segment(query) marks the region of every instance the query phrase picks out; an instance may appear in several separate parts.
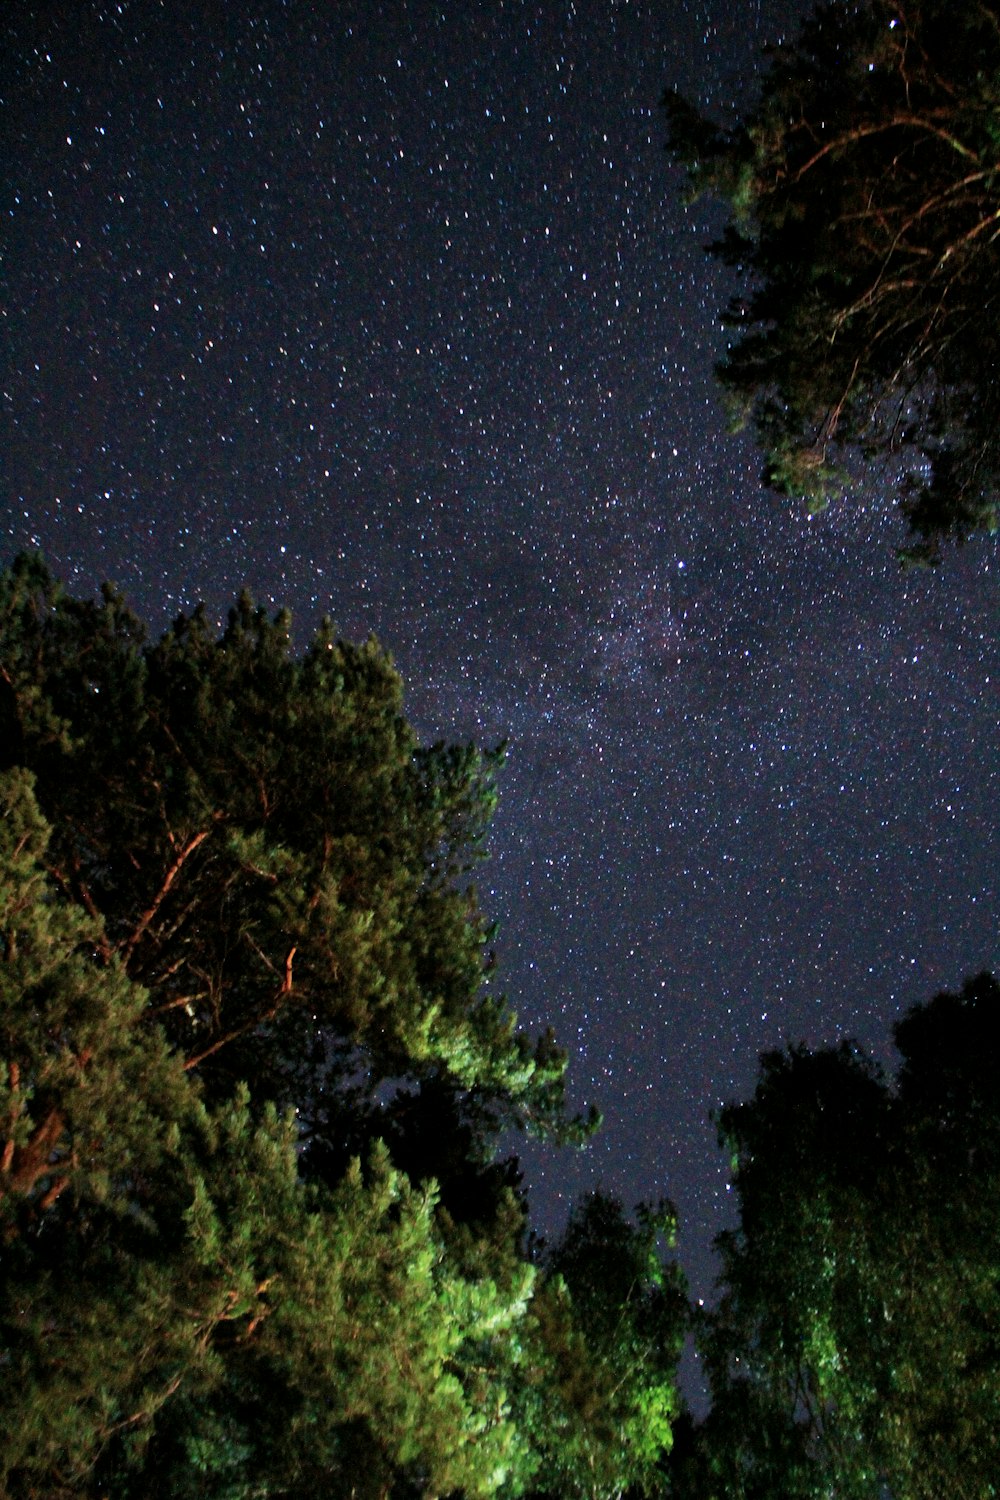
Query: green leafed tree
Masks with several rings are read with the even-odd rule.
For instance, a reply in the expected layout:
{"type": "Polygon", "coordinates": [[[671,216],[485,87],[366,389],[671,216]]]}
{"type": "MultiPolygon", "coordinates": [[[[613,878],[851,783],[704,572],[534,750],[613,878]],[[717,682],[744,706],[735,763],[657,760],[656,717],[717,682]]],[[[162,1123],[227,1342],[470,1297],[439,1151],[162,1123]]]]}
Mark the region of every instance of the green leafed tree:
{"type": "Polygon", "coordinates": [[[703,1343],[713,1394],[712,1410],[673,1488],[678,1500],[749,1500],[767,1496],[893,1500],[987,1500],[996,1495],[1000,1461],[1000,1211],[995,1190],[1000,1162],[1000,984],[985,975],[913,1012],[895,1029],[903,1064],[894,1088],[847,1045],[834,1050],[767,1055],[753,1100],[724,1110],[720,1134],[732,1152],[740,1227],[721,1237],[721,1300],[707,1321],[703,1343]]]}
{"type": "Polygon", "coordinates": [[[496,758],[463,746],[420,748],[402,713],[400,680],[375,642],[353,647],[323,625],[302,653],[293,652],[286,615],[272,619],[242,598],[219,636],[198,610],[153,644],[113,590],[96,603],[67,597],[36,558],[23,557],[0,578],[0,1423],[0,1491],[11,1496],[173,1497],[522,1495],[550,1472],[553,1430],[599,1478],[585,1493],[610,1497],[644,1477],[669,1439],[674,1338],[655,1353],[652,1329],[674,1327],[659,1308],[658,1219],[631,1230],[607,1208],[605,1228],[630,1266],[615,1327],[581,1269],[602,1234],[572,1230],[557,1267],[533,1263],[517,1166],[497,1144],[513,1128],[557,1140],[581,1139],[591,1124],[566,1118],[563,1056],[548,1033],[529,1039],[492,983],[491,935],[470,881],[493,806],[496,758]],[[570,1441],[565,1391],[545,1385],[554,1347],[542,1328],[554,1305],[561,1340],[593,1358],[599,1427],[570,1441]]]}
{"type": "Polygon", "coordinates": [[[679,1408],[676,1369],[688,1320],[683,1280],[676,1266],[666,1260],[663,1252],[674,1244],[676,1221],[670,1204],[640,1205],[631,1223],[616,1200],[598,1191],[585,1197],[576,1207],[561,1238],[540,1257],[544,1278],[532,1303],[532,1361],[520,1392],[520,1420],[535,1434],[536,1468],[533,1487],[542,1495],[596,1500],[600,1497],[659,1494],[662,1483],[662,1464],[671,1447],[673,1424],[679,1408]]]}
{"type": "Polygon", "coordinates": [[[995,374],[1000,348],[1000,8],[986,0],[956,5],[942,0],[839,0],[818,8],[793,42],[772,50],[757,102],[733,128],[718,128],[676,93],[667,97],[671,151],[687,170],[690,191],[720,193],[731,210],[724,236],[711,250],[741,273],[742,290],[728,305],[732,344],[717,371],[737,418],[751,417],[766,455],[765,481],[820,508],[860,469],[850,456],[881,461],[881,482],[897,493],[911,531],[910,559],[935,561],[944,542],[996,530],[1000,489],[1000,401],[995,374]]]}

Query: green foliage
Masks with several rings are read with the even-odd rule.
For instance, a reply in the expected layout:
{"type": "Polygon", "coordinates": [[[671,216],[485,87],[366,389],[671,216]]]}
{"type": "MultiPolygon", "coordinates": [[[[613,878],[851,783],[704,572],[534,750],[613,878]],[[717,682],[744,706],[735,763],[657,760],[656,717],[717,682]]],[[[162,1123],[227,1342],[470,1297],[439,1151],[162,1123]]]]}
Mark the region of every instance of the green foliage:
{"type": "Polygon", "coordinates": [[[195,1402],[179,1403],[154,1436],[154,1459],[166,1457],[165,1471],[187,1484],[189,1462],[178,1462],[178,1454],[204,1453],[203,1432],[229,1428],[230,1437],[220,1456],[232,1475],[234,1442],[248,1493],[259,1493],[263,1474],[280,1494],[320,1482],[348,1490],[361,1457],[372,1493],[386,1492],[403,1473],[423,1474],[434,1491],[489,1495],[503,1484],[519,1454],[502,1387],[479,1380],[466,1358],[474,1344],[478,1363],[521,1322],[532,1283],[531,1267],[521,1264],[516,1280],[501,1290],[485,1277],[475,1279],[453,1265],[436,1220],[434,1194],[416,1190],[391,1166],[386,1149],[376,1147],[366,1172],[356,1159],[333,1191],[310,1190],[297,1178],[295,1124],[272,1115],[254,1129],[245,1099],[238,1099],[222,1121],[223,1162],[238,1157],[238,1168],[198,1189],[188,1212],[189,1235],[206,1284],[223,1292],[227,1337],[215,1340],[214,1380],[195,1402]]]}
{"type": "Polygon", "coordinates": [[[766,1056],[754,1100],[723,1111],[720,1132],[735,1154],[741,1225],[720,1239],[722,1298],[702,1338],[713,1389],[713,1409],[675,1495],[824,1497],[833,1494],[857,1500],[934,1500],[943,1495],[982,1500],[995,1495],[1000,1462],[1000,1264],[1000,1217],[995,1192],[1000,1155],[1000,984],[984,976],[912,1012],[895,1030],[904,1061],[895,1090],[847,1046],[813,1054],[800,1050],[766,1056]]]}
{"type": "Polygon", "coordinates": [[[0,1071],[0,1232],[3,1238],[0,1356],[4,1371],[0,1482],[4,1493],[28,1492],[41,1474],[69,1485],[84,1476],[105,1443],[145,1422],[169,1396],[177,1370],[198,1364],[197,1334],[184,1319],[163,1320],[172,1280],[164,1265],[172,1224],[186,1202],[184,1151],[198,1151],[207,1126],[204,1112],[160,1035],[145,1035],[138,1024],[147,998],[125,975],[113,954],[105,962],[102,925],[66,900],[44,866],[50,834],[37,806],[29,773],[16,769],[0,775],[0,1071]],[[151,1246],[147,1257],[135,1253],[141,1243],[151,1246]]]}
{"type": "Polygon", "coordinates": [[[0,635],[6,691],[0,710],[0,745],[11,748],[8,761],[30,768],[51,829],[50,866],[68,897],[103,920],[107,950],[120,956],[130,977],[147,988],[164,1033],[214,1092],[228,1093],[238,1077],[254,1078],[255,1091],[276,1096],[312,1062],[317,1034],[352,1048],[351,1068],[366,1068],[373,1080],[442,1071],[464,1087],[492,1088],[509,1099],[517,1121],[558,1123],[564,1057],[518,1033],[510,1009],[484,985],[488,929],[467,879],[492,810],[496,758],[466,747],[420,750],[402,714],[399,678],[373,640],[360,647],[336,639],[325,624],[299,659],[291,653],[287,615],[271,621],[243,596],[218,641],[198,610],[153,647],[119,598],[107,589],[102,606],[65,598],[37,562],[22,558],[0,584],[0,635]]]}
{"type": "Polygon", "coordinates": [[[168,1172],[181,1124],[192,1124],[190,1093],[179,1060],[172,1056],[159,1035],[143,1036],[139,1025],[146,1003],[146,993],[130,982],[114,954],[94,964],[106,947],[101,923],[64,899],[45,865],[50,832],[39,811],[30,773],[18,768],[0,774],[0,1108],[4,1144],[0,1164],[0,1231],[8,1241],[39,1233],[44,1223],[92,1213],[124,1215],[141,1221],[145,1210],[144,1179],[168,1172]]]}
{"type": "Polygon", "coordinates": [[[578,1204],[561,1239],[541,1257],[545,1276],[532,1305],[534,1364],[522,1397],[522,1420],[535,1434],[540,1456],[534,1485],[545,1494],[590,1497],[656,1493],[661,1481],[660,1464],[671,1448],[673,1423],[678,1407],[676,1368],[687,1319],[682,1277],[675,1266],[663,1262],[661,1246],[672,1246],[676,1224],[670,1205],[639,1206],[636,1224],[630,1224],[616,1200],[595,1192],[578,1204]]]}
{"type": "MultiPolygon", "coordinates": [[[[376,644],[345,644],[324,624],[302,654],[292,653],[288,616],[271,619],[241,598],[219,639],[198,610],[154,645],[112,589],[98,604],[66,598],[37,559],[21,557],[0,579],[0,1374],[0,1492],[6,1496],[216,1497],[521,1495],[550,1462],[540,1375],[551,1355],[538,1336],[551,1288],[526,1251],[526,1211],[515,1160],[498,1157],[498,1138],[513,1126],[556,1140],[581,1139],[593,1124],[565,1117],[563,1056],[549,1033],[528,1038],[490,981],[492,936],[470,883],[491,814],[498,757],[465,746],[420,748],[402,714],[400,680],[376,644]]],[[[665,1354],[646,1370],[631,1353],[625,1395],[610,1394],[609,1353],[599,1354],[600,1387],[611,1425],[587,1438],[593,1495],[617,1495],[668,1442],[674,1371],[665,1354]]],[[[584,1278],[572,1294],[558,1281],[562,1337],[586,1352],[591,1319],[584,1278]]]]}
{"type": "Polygon", "coordinates": [[[821,5],[793,44],[773,50],[757,104],[731,130],[716,128],[679,96],[667,97],[671,151],[687,170],[689,192],[719,192],[729,203],[731,222],[713,252],[741,272],[746,289],[729,304],[734,340],[717,373],[735,406],[752,416],[766,455],[765,481],[780,492],[803,495],[816,507],[848,484],[852,452],[884,459],[886,483],[896,489],[912,533],[909,560],[936,561],[942,542],[996,529],[1000,488],[1000,411],[996,388],[1000,197],[996,142],[1000,135],[1000,12],[994,4],[949,5],[942,0],[865,0],[861,5],[821,5]]]}

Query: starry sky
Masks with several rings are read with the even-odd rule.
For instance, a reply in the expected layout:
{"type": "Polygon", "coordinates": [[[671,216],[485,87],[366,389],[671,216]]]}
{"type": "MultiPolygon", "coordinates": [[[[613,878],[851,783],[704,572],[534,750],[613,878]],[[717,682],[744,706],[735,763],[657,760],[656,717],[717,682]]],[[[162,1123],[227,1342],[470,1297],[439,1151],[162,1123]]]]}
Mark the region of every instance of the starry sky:
{"type": "Polygon", "coordinates": [[[526,1026],[553,1023],[572,1058],[573,1101],[602,1109],[606,1128],[584,1154],[524,1153],[538,1222],[556,1227],[571,1196],[600,1183],[629,1202],[668,1194],[681,1212],[680,1252],[698,1296],[711,1288],[710,1241],[732,1205],[708,1112],[751,1090],[762,1048],[852,1036],[887,1061],[892,1020],[997,959],[998,554],[994,541],[967,546],[934,575],[901,573],[892,552],[903,532],[887,498],[862,487],[820,519],[761,492],[753,444],[727,432],[710,373],[725,344],[717,313],[734,287],[702,251],[721,223],[717,206],[682,206],[658,100],[675,84],[724,118],[751,98],[762,46],[788,36],[804,6],[793,0],[295,0],[14,3],[0,22],[0,135],[3,151],[0,553],[38,546],[74,593],[113,579],[155,631],[200,599],[221,619],[239,588],[295,611],[301,641],[326,611],[350,637],[378,634],[406,678],[408,712],[423,734],[510,743],[482,900],[501,925],[499,949],[508,992],[526,1026]]]}

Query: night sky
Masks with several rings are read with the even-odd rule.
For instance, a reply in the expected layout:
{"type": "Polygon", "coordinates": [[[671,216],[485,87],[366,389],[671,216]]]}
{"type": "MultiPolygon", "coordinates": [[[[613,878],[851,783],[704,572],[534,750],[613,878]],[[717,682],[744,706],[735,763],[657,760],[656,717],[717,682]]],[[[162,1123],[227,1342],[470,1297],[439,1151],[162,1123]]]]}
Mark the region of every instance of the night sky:
{"type": "Polygon", "coordinates": [[[572,1056],[573,1099],[604,1111],[604,1132],[583,1155],[525,1154],[537,1222],[557,1226],[570,1196],[600,1182],[628,1202],[668,1194],[681,1211],[681,1254],[699,1296],[710,1290],[709,1238],[726,1220],[727,1170],[707,1114],[752,1087],[762,1048],[851,1036],[889,1061],[889,1026],[909,1006],[997,962],[998,547],[982,539],[932,574],[901,573],[892,552],[904,533],[888,499],[862,488],[820,520],[759,490],[760,459],[747,438],[727,436],[710,369],[725,345],[717,313],[732,287],[701,250],[720,225],[718,209],[682,206],[658,100],[675,83],[723,115],[751,98],[762,44],[786,36],[802,5],[774,0],[577,0],[373,0],[7,4],[0,25],[3,168],[3,424],[0,553],[36,546],[77,594],[111,577],[156,632],[201,598],[220,619],[240,587],[295,612],[300,643],[325,611],[349,637],[377,633],[405,675],[408,710],[423,736],[510,742],[490,860],[480,881],[511,999],[528,1027],[552,1022],[572,1056]]]}

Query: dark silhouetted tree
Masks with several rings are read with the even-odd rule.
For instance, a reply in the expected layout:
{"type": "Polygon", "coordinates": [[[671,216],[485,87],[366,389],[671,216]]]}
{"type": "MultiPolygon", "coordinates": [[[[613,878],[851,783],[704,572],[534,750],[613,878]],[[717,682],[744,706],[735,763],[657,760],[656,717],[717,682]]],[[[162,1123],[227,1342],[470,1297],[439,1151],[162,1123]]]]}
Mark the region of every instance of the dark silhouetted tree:
{"type": "Polygon", "coordinates": [[[897,491],[913,537],[910,558],[935,561],[944,541],[996,529],[1000,488],[1000,397],[995,376],[1000,350],[1000,10],[992,3],[949,4],[942,0],[866,0],[820,6],[794,42],[773,49],[756,106],[732,129],[717,128],[677,94],[667,97],[671,151],[687,168],[690,190],[719,192],[730,204],[730,223],[713,252],[740,271],[744,286],[727,311],[735,339],[717,372],[738,416],[751,415],[766,454],[765,482],[820,507],[846,483],[850,452],[884,460],[881,481],[897,491]]]}

